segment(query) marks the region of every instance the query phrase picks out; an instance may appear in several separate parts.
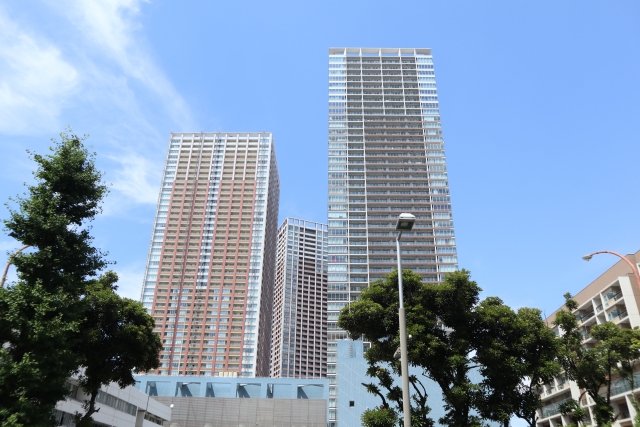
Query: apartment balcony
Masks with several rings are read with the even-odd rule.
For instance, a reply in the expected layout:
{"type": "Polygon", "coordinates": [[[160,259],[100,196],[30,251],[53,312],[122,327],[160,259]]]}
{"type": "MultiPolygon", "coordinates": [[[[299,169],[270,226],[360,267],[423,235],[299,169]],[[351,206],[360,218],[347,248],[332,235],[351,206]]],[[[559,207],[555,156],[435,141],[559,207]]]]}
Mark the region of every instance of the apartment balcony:
{"type": "Polygon", "coordinates": [[[606,302],[606,306],[608,307],[619,304],[623,302],[624,298],[622,291],[618,291],[616,292],[612,292],[608,294],[605,295],[606,302]]]}
{"type": "Polygon", "coordinates": [[[542,418],[547,418],[555,416],[560,414],[560,405],[570,400],[570,398],[567,398],[567,399],[557,402],[551,405],[545,406],[542,407],[542,418]]]}
{"type": "Polygon", "coordinates": [[[626,309],[621,310],[615,309],[617,310],[613,310],[607,314],[608,321],[612,321],[617,323],[621,323],[625,320],[629,321],[628,320],[628,313],[626,309]]]}
{"type": "Polygon", "coordinates": [[[584,323],[588,321],[590,319],[594,318],[595,314],[595,311],[592,310],[585,313],[582,313],[576,314],[576,317],[579,322],[584,323]]]}

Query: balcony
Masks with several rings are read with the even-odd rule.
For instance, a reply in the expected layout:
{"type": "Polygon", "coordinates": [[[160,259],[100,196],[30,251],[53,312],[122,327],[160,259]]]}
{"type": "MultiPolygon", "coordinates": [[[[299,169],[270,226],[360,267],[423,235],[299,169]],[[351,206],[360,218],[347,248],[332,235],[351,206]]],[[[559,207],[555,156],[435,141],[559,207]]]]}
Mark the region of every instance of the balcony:
{"type": "Polygon", "coordinates": [[[608,306],[622,298],[622,294],[621,290],[613,290],[609,292],[604,296],[607,307],[608,306]]]}
{"type": "Polygon", "coordinates": [[[585,313],[583,313],[576,315],[576,319],[577,318],[579,322],[584,322],[589,319],[595,316],[595,311],[592,310],[592,311],[585,313]]]}
{"type": "Polygon", "coordinates": [[[560,405],[570,400],[569,398],[564,400],[548,406],[542,408],[542,418],[547,418],[556,415],[560,413],[560,405]]]}
{"type": "Polygon", "coordinates": [[[615,310],[607,314],[610,321],[612,321],[616,319],[620,320],[625,318],[628,317],[628,313],[626,309],[622,310],[615,310]]]}

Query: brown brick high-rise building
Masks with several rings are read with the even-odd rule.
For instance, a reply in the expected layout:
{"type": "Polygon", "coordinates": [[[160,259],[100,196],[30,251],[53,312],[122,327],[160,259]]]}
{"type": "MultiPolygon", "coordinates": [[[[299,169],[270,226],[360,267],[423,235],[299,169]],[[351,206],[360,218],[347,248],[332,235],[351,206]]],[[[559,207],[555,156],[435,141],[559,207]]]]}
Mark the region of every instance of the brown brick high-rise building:
{"type": "Polygon", "coordinates": [[[244,376],[268,376],[269,369],[273,291],[279,195],[279,178],[272,133],[172,133],[164,173],[142,293],[143,304],[153,316],[163,344],[158,375],[244,376]]]}

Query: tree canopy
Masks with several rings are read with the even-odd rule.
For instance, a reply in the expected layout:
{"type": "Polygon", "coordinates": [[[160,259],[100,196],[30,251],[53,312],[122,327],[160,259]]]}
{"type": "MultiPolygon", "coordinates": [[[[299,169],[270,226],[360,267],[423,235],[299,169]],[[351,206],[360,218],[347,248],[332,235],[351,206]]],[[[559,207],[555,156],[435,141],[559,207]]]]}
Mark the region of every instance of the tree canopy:
{"type": "Polygon", "coordinates": [[[100,203],[107,193],[107,187],[102,181],[102,174],[95,168],[94,157],[83,145],[81,138],[63,133],[61,141],[55,141],[49,155],[30,154],[37,165],[34,175],[36,183],[27,187],[26,195],[11,199],[18,207],[9,209],[9,218],[3,221],[8,235],[24,245],[31,245],[30,252],[17,254],[13,260],[17,272],[18,282],[0,290],[0,358],[0,426],[39,426],[52,424],[53,408],[68,392],[64,382],[78,368],[78,359],[71,346],[77,340],[82,311],[80,299],[90,278],[107,265],[104,254],[93,246],[87,225],[100,211],[100,203]]]}
{"type": "Polygon", "coordinates": [[[140,302],[121,297],[116,293],[118,276],[113,272],[109,271],[91,284],[83,301],[84,309],[84,317],[80,324],[80,337],[77,350],[82,368],[79,378],[79,385],[90,396],[85,405],[85,414],[77,417],[76,427],[92,427],[91,415],[95,412],[95,400],[101,386],[115,382],[122,388],[135,384],[133,373],[157,368],[159,364],[159,353],[161,345],[159,336],[153,332],[154,324],[153,318],[148,315],[140,302]]]}
{"type": "MultiPolygon", "coordinates": [[[[408,339],[408,360],[410,365],[421,369],[425,376],[437,383],[442,391],[445,405],[445,416],[438,420],[443,425],[460,427],[485,426],[487,420],[495,420],[507,425],[512,415],[531,418],[541,403],[539,395],[526,379],[534,377],[543,380],[552,376],[558,371],[554,361],[556,350],[554,336],[541,319],[539,310],[524,308],[515,313],[498,298],[493,297],[480,301],[480,287],[470,279],[470,273],[465,270],[447,274],[442,284],[424,284],[420,275],[404,269],[403,281],[408,339]]],[[[396,407],[401,408],[401,394],[379,378],[380,369],[390,368],[396,375],[400,375],[400,365],[393,356],[399,346],[398,291],[398,272],[392,272],[385,279],[373,282],[370,287],[362,292],[360,299],[342,310],[338,325],[347,331],[352,339],[362,338],[373,343],[366,356],[370,367],[369,376],[378,377],[380,386],[387,389],[387,399],[397,402],[396,407]]],[[[412,420],[415,414],[421,414],[420,422],[431,423],[427,411],[421,411],[419,406],[426,406],[426,398],[419,393],[420,388],[413,376],[412,420]]],[[[371,383],[368,387],[372,392],[381,391],[373,388],[371,383]]]]}
{"type": "MultiPolygon", "coordinates": [[[[81,138],[73,134],[61,133],[61,141],[55,141],[48,155],[30,154],[37,166],[34,173],[35,183],[28,186],[24,195],[14,198],[4,225],[7,234],[22,244],[30,246],[29,251],[17,254],[12,262],[17,271],[18,281],[0,289],[0,414],[0,427],[41,427],[54,425],[53,413],[56,403],[68,396],[67,379],[81,370],[80,383],[88,392],[113,380],[122,386],[132,383],[131,370],[153,368],[157,363],[159,340],[153,333],[153,319],[145,313],[140,303],[118,297],[115,293],[117,276],[113,273],[97,276],[108,264],[104,253],[94,247],[89,224],[101,211],[101,203],[109,190],[95,164],[95,155],[87,150],[81,138]]],[[[83,422],[89,422],[90,415],[83,422]]]]}

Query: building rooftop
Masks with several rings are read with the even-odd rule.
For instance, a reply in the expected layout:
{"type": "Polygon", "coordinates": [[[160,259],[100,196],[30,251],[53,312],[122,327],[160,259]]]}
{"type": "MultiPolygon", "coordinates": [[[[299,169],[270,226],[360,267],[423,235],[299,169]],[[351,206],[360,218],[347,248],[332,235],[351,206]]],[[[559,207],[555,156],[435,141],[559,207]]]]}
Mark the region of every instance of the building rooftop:
{"type": "Polygon", "coordinates": [[[431,48],[349,48],[341,47],[339,48],[329,48],[329,55],[363,56],[402,56],[431,55],[431,48]]]}

